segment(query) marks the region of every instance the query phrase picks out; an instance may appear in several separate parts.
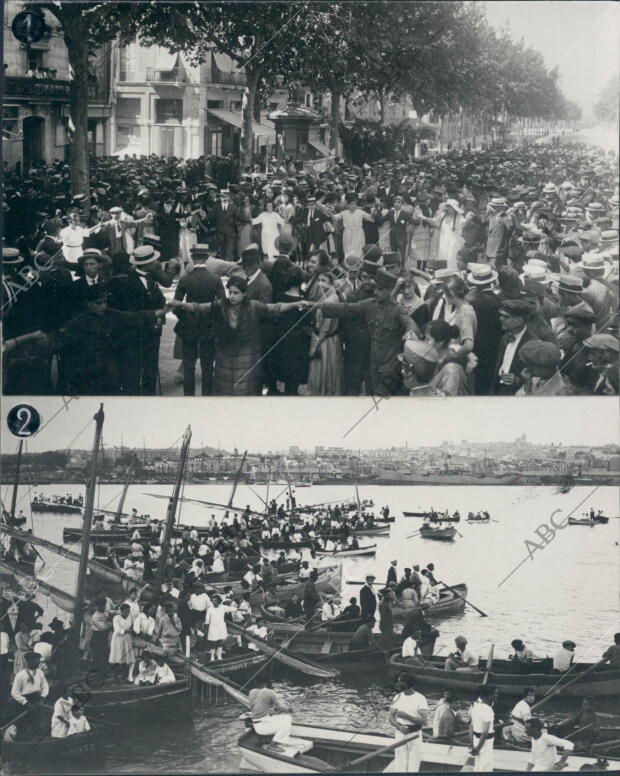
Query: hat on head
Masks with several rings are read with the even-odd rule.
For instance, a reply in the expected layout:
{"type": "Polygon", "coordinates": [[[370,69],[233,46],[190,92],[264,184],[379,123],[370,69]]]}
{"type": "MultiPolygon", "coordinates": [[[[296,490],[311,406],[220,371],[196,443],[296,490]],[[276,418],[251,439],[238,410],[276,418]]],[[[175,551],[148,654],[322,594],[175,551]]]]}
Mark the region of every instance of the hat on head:
{"type": "Polygon", "coordinates": [[[451,277],[457,276],[459,273],[456,268],[446,268],[435,271],[433,279],[432,278],[431,283],[443,283],[447,279],[451,277]]]}
{"type": "Polygon", "coordinates": [[[227,197],[230,193],[230,189],[228,188],[223,188],[219,190],[220,195],[227,195],[227,197]]]}
{"type": "Polygon", "coordinates": [[[605,274],[607,267],[603,254],[589,252],[583,255],[582,260],[582,270],[590,277],[601,277],[605,274]]]}
{"type": "Polygon", "coordinates": [[[530,340],[521,345],[519,352],[520,358],[528,365],[540,367],[556,367],[560,364],[562,357],[562,352],[556,345],[550,342],[538,340],[530,340]]]}
{"type": "Polygon", "coordinates": [[[381,249],[378,245],[374,244],[364,244],[362,251],[362,256],[365,261],[377,262],[381,259],[382,255],[381,249]]]}
{"type": "Polygon", "coordinates": [[[190,249],[190,254],[193,256],[206,256],[213,253],[210,249],[209,245],[205,243],[195,243],[190,249]]]}
{"type": "Polygon", "coordinates": [[[103,262],[105,258],[103,253],[99,250],[95,248],[87,248],[82,254],[79,258],[77,262],[81,263],[88,258],[93,258],[100,262],[103,262]]]}
{"type": "Polygon", "coordinates": [[[511,316],[520,317],[526,319],[529,317],[532,312],[532,304],[526,300],[520,299],[504,299],[501,304],[499,310],[511,316]]]}
{"type": "Polygon", "coordinates": [[[619,352],[620,348],[620,342],[617,337],[610,334],[602,333],[598,333],[584,340],[584,345],[590,349],[602,350],[606,349],[619,352]]]}
{"type": "Polygon", "coordinates": [[[581,294],[583,291],[583,279],[577,276],[566,274],[568,275],[561,275],[559,279],[559,290],[562,291],[581,294]]]}
{"type": "Polygon", "coordinates": [[[592,213],[606,213],[606,208],[602,204],[597,202],[592,202],[594,203],[589,203],[585,208],[592,213]]]}
{"type": "Polygon", "coordinates": [[[280,234],[275,241],[275,247],[278,253],[288,255],[293,252],[296,246],[296,242],[293,237],[287,234],[280,234]]]}
{"type": "Polygon", "coordinates": [[[14,265],[19,264],[23,262],[23,258],[17,248],[7,247],[2,247],[2,260],[3,264],[10,265],[14,265]]]}
{"type": "Polygon", "coordinates": [[[375,277],[375,282],[377,287],[382,289],[391,290],[395,287],[397,282],[397,278],[393,275],[381,268],[378,268],[375,277]]]}
{"type": "Polygon", "coordinates": [[[316,201],[316,196],[312,195],[307,197],[306,201],[308,204],[315,203],[316,201]]]}
{"type": "Polygon", "coordinates": [[[542,283],[550,282],[547,272],[547,265],[536,259],[532,259],[523,266],[523,273],[525,277],[536,281],[542,283]]]}
{"type": "Polygon", "coordinates": [[[556,185],[551,182],[548,183],[544,185],[542,192],[544,194],[553,194],[558,192],[558,189],[556,185]]]}
{"type": "Polygon", "coordinates": [[[498,279],[498,273],[489,265],[472,263],[467,265],[469,270],[467,277],[467,282],[471,285],[486,285],[492,283],[498,279]]]}
{"type": "Polygon", "coordinates": [[[72,197],[72,202],[78,204],[83,203],[86,199],[86,195],[82,193],[78,193],[72,197]]]}
{"type": "Polygon", "coordinates": [[[543,234],[541,230],[537,229],[530,229],[523,232],[519,240],[522,244],[527,245],[538,245],[543,234]]]}
{"type": "Polygon", "coordinates": [[[130,257],[130,263],[135,266],[142,266],[158,260],[161,254],[154,250],[153,246],[149,245],[145,245],[135,248],[130,257]]]}
{"type": "Polygon", "coordinates": [[[456,199],[450,198],[446,200],[445,205],[451,208],[457,212],[457,213],[462,214],[464,212],[459,203],[456,199]]]}
{"type": "Polygon", "coordinates": [[[374,262],[370,261],[362,261],[361,269],[359,270],[369,275],[374,278],[380,266],[374,262]]]}
{"type": "Polygon", "coordinates": [[[447,260],[443,259],[438,259],[429,259],[427,262],[427,269],[435,271],[447,268],[447,260]]]}
{"type": "Polygon", "coordinates": [[[251,243],[243,250],[241,254],[241,258],[242,262],[250,262],[254,263],[259,261],[259,246],[255,243],[251,243]]]}
{"type": "Polygon", "coordinates": [[[343,261],[343,265],[349,272],[359,271],[365,263],[359,255],[355,253],[349,253],[344,257],[343,261]]]}
{"type": "Polygon", "coordinates": [[[575,241],[567,241],[558,248],[559,253],[564,255],[571,260],[577,261],[580,259],[584,252],[583,248],[575,241]]]}
{"type": "Polygon", "coordinates": [[[144,245],[149,245],[156,249],[160,247],[161,243],[161,238],[157,235],[150,233],[145,233],[143,236],[143,241],[144,245]]]}
{"type": "Polygon", "coordinates": [[[544,282],[525,277],[523,281],[524,290],[525,296],[543,298],[547,295],[547,291],[544,282]]]}
{"type": "Polygon", "coordinates": [[[570,307],[564,311],[564,317],[566,320],[571,319],[584,322],[585,323],[592,323],[596,321],[596,316],[593,310],[587,303],[582,301],[577,304],[570,307]]]}
{"type": "Polygon", "coordinates": [[[427,361],[430,363],[435,363],[439,360],[439,355],[434,347],[431,347],[429,343],[423,340],[406,340],[404,346],[404,353],[403,351],[404,360],[410,363],[421,360],[427,361]]]}
{"type": "Polygon", "coordinates": [[[611,229],[601,232],[600,243],[602,246],[607,245],[607,246],[618,242],[619,238],[619,233],[617,229],[611,229]]]}
{"type": "Polygon", "coordinates": [[[109,213],[113,215],[113,214],[122,213],[122,208],[118,206],[115,206],[109,209],[109,213]]]}
{"type": "Polygon", "coordinates": [[[495,207],[506,207],[507,205],[507,200],[503,197],[492,197],[490,201],[490,204],[495,207]]]}

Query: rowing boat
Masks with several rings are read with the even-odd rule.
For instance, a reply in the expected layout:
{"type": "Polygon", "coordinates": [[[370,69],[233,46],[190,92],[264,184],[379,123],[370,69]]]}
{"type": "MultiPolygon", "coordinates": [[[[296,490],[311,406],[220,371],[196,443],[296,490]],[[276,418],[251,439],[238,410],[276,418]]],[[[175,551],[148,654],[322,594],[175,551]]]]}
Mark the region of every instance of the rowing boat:
{"type": "Polygon", "coordinates": [[[466,518],[466,522],[475,523],[473,522],[480,523],[487,523],[491,520],[490,516],[486,517],[468,517],[466,518]]]}
{"type": "MultiPolygon", "coordinates": [[[[319,570],[315,586],[317,591],[328,593],[339,593],[341,584],[341,568],[331,566],[319,570]]],[[[273,591],[278,602],[285,600],[295,594],[302,596],[307,580],[295,581],[296,573],[281,578],[281,583],[273,591]]],[[[250,593],[249,600],[251,605],[256,608],[263,604],[265,595],[261,588],[250,593]]],[[[215,584],[210,586],[218,591],[225,587],[232,587],[231,595],[242,595],[249,590],[240,585],[231,585],[215,584]]]]}
{"type": "Polygon", "coordinates": [[[60,514],[80,514],[83,508],[77,505],[72,505],[59,503],[31,502],[31,512],[40,512],[60,514]]]}
{"type": "MultiPolygon", "coordinates": [[[[291,631],[304,630],[307,622],[305,617],[293,618],[288,618],[281,616],[264,606],[260,606],[260,613],[264,620],[270,627],[283,628],[289,628],[291,631]]],[[[319,630],[330,631],[337,631],[350,633],[356,630],[362,622],[361,619],[354,619],[341,616],[331,619],[320,624],[319,630]]]]}
{"type": "Polygon", "coordinates": [[[403,515],[406,517],[412,517],[423,518],[430,517],[431,513],[427,511],[422,512],[418,511],[403,511],[403,515]]]}
{"type": "MultiPolygon", "coordinates": [[[[300,740],[300,747],[287,747],[283,751],[272,747],[270,740],[258,735],[251,728],[239,738],[238,743],[242,756],[240,769],[256,772],[277,773],[367,772],[378,773],[388,770],[393,762],[393,752],[382,753],[370,758],[358,767],[353,764],[354,759],[377,752],[394,743],[394,737],[384,733],[373,732],[300,723],[294,723],[291,732],[291,738],[300,740]]],[[[460,772],[470,759],[469,747],[424,741],[422,745],[422,760],[419,772],[460,772]]],[[[494,752],[494,771],[521,773],[526,772],[530,755],[529,751],[496,748],[494,752]]],[[[601,766],[594,755],[570,755],[565,769],[570,772],[585,770],[601,771],[601,766]]],[[[609,771],[620,770],[620,759],[608,759],[609,771]]]]}
{"type": "MultiPolygon", "coordinates": [[[[319,664],[324,664],[338,668],[342,672],[351,672],[368,666],[369,662],[385,664],[386,653],[382,650],[375,647],[353,650],[349,649],[352,634],[346,631],[306,630],[298,627],[291,629],[273,624],[269,624],[272,631],[271,643],[278,648],[287,647],[289,651],[308,657],[319,664]]],[[[401,638],[396,633],[396,641],[401,638]]]]}
{"type": "Polygon", "coordinates": [[[392,612],[395,620],[405,620],[411,617],[424,615],[425,617],[438,619],[444,616],[450,616],[461,611],[465,608],[465,601],[468,590],[466,584],[461,583],[451,586],[459,595],[447,589],[441,590],[439,601],[436,603],[417,603],[412,606],[401,606],[399,602],[392,603],[392,612]]]}
{"type": "Polygon", "coordinates": [[[380,536],[389,535],[390,531],[389,525],[388,527],[361,528],[357,528],[349,532],[354,535],[365,536],[380,536]]]}
{"type": "Polygon", "coordinates": [[[317,551],[317,556],[336,557],[355,557],[374,556],[376,553],[376,543],[362,547],[354,548],[348,548],[330,551],[322,550],[317,551]]]}
{"type": "Polygon", "coordinates": [[[584,526],[593,526],[596,524],[595,521],[589,518],[578,518],[568,517],[568,525],[573,525],[573,526],[577,525],[584,526]]]}
{"type": "Polygon", "coordinates": [[[456,534],[456,530],[453,526],[439,527],[435,527],[428,525],[423,525],[420,529],[420,536],[428,539],[444,541],[452,541],[456,534]]]}
{"type": "Polygon", "coordinates": [[[65,769],[69,768],[71,772],[77,773],[81,772],[75,769],[75,765],[90,759],[102,761],[105,756],[105,738],[103,725],[92,725],[90,732],[76,734],[62,738],[54,738],[46,736],[35,741],[24,741],[2,742],[2,755],[6,763],[10,761],[22,767],[26,764],[47,764],[48,769],[51,764],[62,763],[65,769]]]}
{"type": "MultiPolygon", "coordinates": [[[[508,660],[494,659],[490,674],[486,670],[486,660],[480,661],[478,670],[474,672],[456,671],[445,671],[445,657],[434,657],[423,666],[396,655],[390,658],[389,665],[391,676],[403,672],[415,675],[420,683],[439,686],[443,689],[451,687],[461,690],[470,690],[472,695],[485,678],[488,684],[496,686],[501,693],[521,697],[525,687],[533,686],[538,697],[549,693],[552,688],[562,688],[562,676],[552,672],[552,662],[548,658],[537,663],[538,672],[514,674],[514,662],[508,660]]],[[[597,697],[618,696],[620,692],[620,669],[603,668],[588,674],[587,678],[570,686],[561,694],[565,697],[580,697],[588,696],[597,697]]],[[[580,672],[587,670],[592,664],[580,663],[572,668],[568,679],[576,679],[580,672]]]]}

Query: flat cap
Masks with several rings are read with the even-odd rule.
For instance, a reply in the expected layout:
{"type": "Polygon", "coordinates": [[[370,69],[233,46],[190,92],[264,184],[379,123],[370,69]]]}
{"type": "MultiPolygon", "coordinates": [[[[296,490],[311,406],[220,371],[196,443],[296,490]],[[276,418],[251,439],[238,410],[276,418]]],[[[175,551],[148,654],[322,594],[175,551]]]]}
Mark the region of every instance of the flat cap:
{"type": "Polygon", "coordinates": [[[611,334],[599,333],[600,334],[595,334],[584,340],[584,344],[587,348],[599,350],[608,349],[616,352],[620,352],[620,341],[611,334]]]}
{"type": "Polygon", "coordinates": [[[529,340],[520,347],[519,354],[523,361],[531,365],[541,367],[554,367],[558,366],[561,360],[562,356],[561,350],[554,344],[550,342],[539,340],[529,340]]]}

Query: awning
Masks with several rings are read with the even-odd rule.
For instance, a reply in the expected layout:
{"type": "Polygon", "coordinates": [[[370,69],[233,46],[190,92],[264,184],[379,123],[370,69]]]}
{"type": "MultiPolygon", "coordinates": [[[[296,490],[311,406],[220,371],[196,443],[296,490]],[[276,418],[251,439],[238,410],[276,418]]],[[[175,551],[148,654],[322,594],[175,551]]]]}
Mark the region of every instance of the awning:
{"type": "MultiPolygon", "coordinates": [[[[241,113],[231,111],[215,109],[208,109],[208,114],[238,129],[242,129],[243,123],[241,113]]],[[[260,136],[266,138],[270,144],[275,143],[275,129],[264,123],[259,123],[253,120],[252,122],[253,132],[255,136],[260,136]]]]}
{"type": "Polygon", "coordinates": [[[157,64],[154,69],[161,72],[167,72],[173,70],[177,64],[177,60],[179,55],[178,52],[171,53],[166,49],[160,46],[159,52],[155,60],[157,64]]]}
{"type": "Polygon", "coordinates": [[[328,156],[332,153],[329,148],[318,140],[309,138],[308,141],[309,145],[319,152],[323,156],[328,156]]]}

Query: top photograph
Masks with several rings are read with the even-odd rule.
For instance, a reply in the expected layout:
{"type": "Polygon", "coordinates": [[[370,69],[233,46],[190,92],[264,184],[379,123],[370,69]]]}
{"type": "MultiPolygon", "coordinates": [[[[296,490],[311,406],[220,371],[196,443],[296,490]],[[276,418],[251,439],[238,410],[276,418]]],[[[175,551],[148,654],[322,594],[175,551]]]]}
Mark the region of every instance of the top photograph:
{"type": "Polygon", "coordinates": [[[4,2],[2,305],[3,347],[2,390],[5,395],[226,396],[589,396],[618,394],[618,133],[619,69],[618,4],[608,2],[513,2],[347,2],[215,3],[13,2],[4,2]]]}

